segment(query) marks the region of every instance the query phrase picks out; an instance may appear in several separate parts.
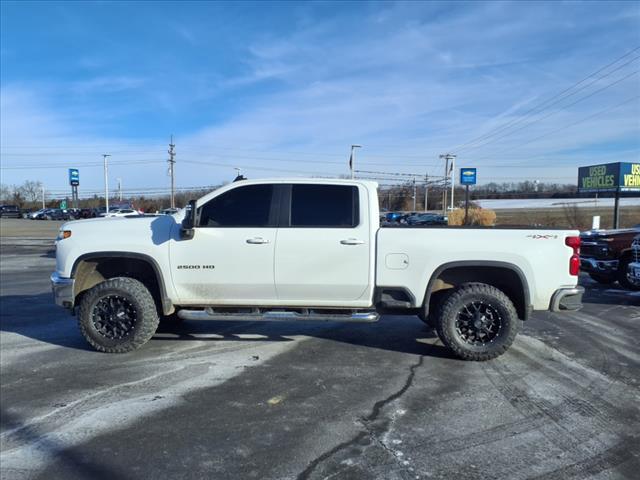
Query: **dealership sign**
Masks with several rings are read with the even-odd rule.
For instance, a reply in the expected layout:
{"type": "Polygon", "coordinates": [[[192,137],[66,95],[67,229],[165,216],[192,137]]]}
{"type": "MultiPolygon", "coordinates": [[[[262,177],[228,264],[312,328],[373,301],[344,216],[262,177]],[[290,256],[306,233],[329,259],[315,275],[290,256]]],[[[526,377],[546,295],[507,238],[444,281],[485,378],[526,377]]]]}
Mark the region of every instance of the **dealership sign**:
{"type": "Polygon", "coordinates": [[[579,167],[578,178],[578,188],[579,192],[603,192],[626,191],[640,190],[640,163],[628,163],[618,162],[613,163],[583,167],[579,167]]]}
{"type": "Polygon", "coordinates": [[[477,182],[477,168],[460,168],[460,185],[475,185],[477,182]]]}
{"type": "Polygon", "coordinates": [[[71,186],[78,186],[79,184],[79,169],[75,169],[71,168],[73,169],[69,169],[69,182],[71,186]]]}

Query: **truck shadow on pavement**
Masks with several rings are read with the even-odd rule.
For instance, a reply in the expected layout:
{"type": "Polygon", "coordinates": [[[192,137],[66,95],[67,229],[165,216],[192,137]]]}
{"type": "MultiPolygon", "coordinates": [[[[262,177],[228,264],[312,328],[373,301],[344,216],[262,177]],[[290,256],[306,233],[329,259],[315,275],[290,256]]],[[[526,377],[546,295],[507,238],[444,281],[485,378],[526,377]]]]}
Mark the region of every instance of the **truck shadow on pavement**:
{"type": "MultiPolygon", "coordinates": [[[[117,478],[125,480],[133,478],[121,469],[116,469],[105,462],[97,463],[93,461],[88,461],[85,455],[81,452],[56,441],[53,436],[49,437],[41,433],[38,429],[24,421],[14,414],[2,409],[1,414],[5,435],[7,431],[15,432],[13,440],[18,441],[25,445],[36,445],[39,451],[68,467],[82,478],[89,478],[97,480],[108,480],[117,478]]],[[[8,479],[11,472],[4,472],[8,479]]]]}
{"type": "Polygon", "coordinates": [[[368,347],[408,354],[423,355],[441,358],[456,359],[446,347],[434,343],[437,339],[436,333],[415,317],[405,316],[383,316],[379,322],[362,324],[333,322],[258,322],[205,321],[186,321],[179,324],[161,325],[154,339],[158,341],[209,341],[213,342],[236,341],[242,342],[269,341],[291,341],[293,337],[302,336],[338,342],[356,346],[368,347]]]}
{"type": "MultiPolygon", "coordinates": [[[[273,322],[187,321],[180,323],[161,323],[155,336],[140,351],[163,347],[175,342],[195,341],[216,343],[227,342],[289,342],[301,336],[333,341],[353,345],[380,349],[410,354],[425,355],[441,358],[455,358],[444,346],[435,343],[437,337],[434,331],[422,323],[417,317],[383,316],[379,322],[362,324],[333,322],[273,322]]],[[[88,351],[92,350],[80,333],[76,319],[60,308],[52,304],[51,294],[1,296],[0,305],[0,331],[13,333],[42,342],[67,348],[88,351]]]]}

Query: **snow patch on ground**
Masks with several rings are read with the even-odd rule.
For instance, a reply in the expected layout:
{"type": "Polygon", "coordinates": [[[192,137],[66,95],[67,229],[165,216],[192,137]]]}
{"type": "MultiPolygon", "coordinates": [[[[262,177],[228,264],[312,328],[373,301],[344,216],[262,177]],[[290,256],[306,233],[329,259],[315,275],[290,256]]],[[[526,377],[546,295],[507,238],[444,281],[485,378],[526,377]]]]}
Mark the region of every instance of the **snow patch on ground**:
{"type": "MultiPolygon", "coordinates": [[[[597,207],[613,207],[614,203],[614,198],[597,199],[581,198],[566,198],[562,199],[554,198],[547,198],[545,199],[496,199],[474,200],[474,203],[479,204],[482,208],[495,209],[518,209],[541,208],[562,208],[568,205],[588,208],[597,207]]],[[[620,198],[620,206],[636,206],[640,207],[640,196],[633,198],[620,198]]]]}

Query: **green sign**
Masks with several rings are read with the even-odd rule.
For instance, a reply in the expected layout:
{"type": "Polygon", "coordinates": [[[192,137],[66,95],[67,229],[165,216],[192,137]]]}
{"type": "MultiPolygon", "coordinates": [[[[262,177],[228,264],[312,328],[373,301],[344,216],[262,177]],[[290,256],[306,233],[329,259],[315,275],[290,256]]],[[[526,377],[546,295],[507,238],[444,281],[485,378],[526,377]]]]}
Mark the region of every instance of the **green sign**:
{"type": "Polygon", "coordinates": [[[60,203],[60,209],[64,209],[63,210],[67,209],[67,202],[66,200],[62,200],[60,203]]]}
{"type": "Polygon", "coordinates": [[[601,192],[628,191],[640,190],[640,163],[626,163],[618,162],[613,163],[583,167],[579,167],[578,178],[578,190],[581,192],[601,192]]]}

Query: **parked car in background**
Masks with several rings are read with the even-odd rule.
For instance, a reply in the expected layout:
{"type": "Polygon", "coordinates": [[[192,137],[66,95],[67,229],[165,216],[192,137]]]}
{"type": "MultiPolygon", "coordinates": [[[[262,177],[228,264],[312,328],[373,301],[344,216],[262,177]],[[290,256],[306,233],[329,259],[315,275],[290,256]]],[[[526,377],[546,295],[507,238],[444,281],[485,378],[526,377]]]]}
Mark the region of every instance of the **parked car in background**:
{"type": "Polygon", "coordinates": [[[80,209],[78,208],[68,208],[66,211],[66,212],[69,216],[71,219],[75,219],[79,218],[80,209]]]}
{"type": "Polygon", "coordinates": [[[79,210],[79,211],[76,218],[80,219],[95,218],[97,214],[96,215],[95,209],[87,208],[83,208],[79,210]]]}
{"type": "Polygon", "coordinates": [[[42,215],[37,219],[48,220],[69,220],[72,218],[69,213],[63,210],[56,208],[48,209],[44,211],[42,215]]]}
{"type": "Polygon", "coordinates": [[[29,215],[29,219],[34,220],[44,219],[44,214],[48,209],[44,208],[46,209],[40,209],[33,212],[29,215]]]}
{"type": "Polygon", "coordinates": [[[627,275],[632,258],[632,252],[631,245],[633,240],[640,232],[640,227],[635,227],[628,229],[604,230],[594,230],[581,233],[581,247],[580,258],[581,270],[589,274],[592,279],[603,284],[612,284],[617,281],[622,287],[640,291],[640,287],[633,285],[629,280],[627,275]]]}
{"type": "Polygon", "coordinates": [[[630,284],[637,288],[640,288],[640,234],[634,238],[631,247],[631,257],[632,261],[628,265],[627,277],[630,284]]]}
{"type": "Polygon", "coordinates": [[[31,214],[33,213],[33,210],[31,209],[24,209],[22,210],[21,211],[21,217],[24,219],[29,219],[31,214]]]}
{"type": "Polygon", "coordinates": [[[116,217],[137,216],[141,214],[136,210],[132,209],[128,208],[130,209],[120,209],[110,210],[108,214],[104,215],[107,217],[116,217]]]}
{"type": "Polygon", "coordinates": [[[416,226],[423,225],[448,225],[448,217],[439,214],[429,213],[422,213],[420,214],[412,215],[408,217],[406,221],[408,225],[416,226]]]}
{"type": "Polygon", "coordinates": [[[389,212],[386,214],[386,218],[387,222],[398,222],[403,218],[407,216],[399,212],[389,212]]]}
{"type": "Polygon", "coordinates": [[[0,217],[5,218],[21,218],[21,214],[19,209],[17,206],[13,205],[0,205],[0,217]]]}

